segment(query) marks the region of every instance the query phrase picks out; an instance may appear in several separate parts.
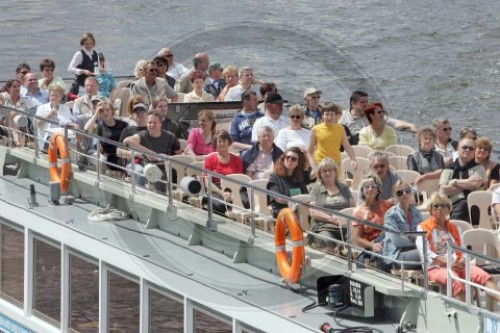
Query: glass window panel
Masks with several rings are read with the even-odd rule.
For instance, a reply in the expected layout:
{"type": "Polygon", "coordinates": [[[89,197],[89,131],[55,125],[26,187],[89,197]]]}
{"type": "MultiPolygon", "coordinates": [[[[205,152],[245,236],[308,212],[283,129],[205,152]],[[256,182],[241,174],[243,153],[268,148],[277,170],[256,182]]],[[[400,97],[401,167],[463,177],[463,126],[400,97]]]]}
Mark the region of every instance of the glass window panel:
{"type": "Polygon", "coordinates": [[[2,293],[6,295],[20,305],[22,305],[24,300],[24,233],[13,228],[7,225],[1,224],[0,227],[0,249],[1,253],[0,284],[0,289],[2,293]]]}
{"type": "Polygon", "coordinates": [[[150,322],[150,333],[161,333],[165,332],[180,333],[184,333],[184,311],[183,302],[180,302],[164,294],[151,290],[150,291],[149,295],[150,297],[150,314],[149,318],[150,322]]]}
{"type": "Polygon", "coordinates": [[[140,331],[139,327],[140,309],[140,291],[139,284],[109,270],[108,275],[108,333],[136,333],[140,331]]]}
{"type": "Polygon", "coordinates": [[[70,254],[69,258],[70,262],[70,291],[69,295],[70,299],[70,328],[77,332],[84,333],[94,333],[98,332],[99,325],[99,268],[97,264],[85,260],[74,254],[70,254]]]}
{"type": "Polygon", "coordinates": [[[60,249],[39,239],[34,238],[34,280],[33,303],[33,309],[46,316],[53,319],[58,322],[60,321],[61,301],[60,295],[61,291],[61,256],[60,249]]]}
{"type": "Polygon", "coordinates": [[[220,320],[201,311],[197,309],[194,309],[194,329],[195,333],[232,333],[232,325],[220,320]]]}

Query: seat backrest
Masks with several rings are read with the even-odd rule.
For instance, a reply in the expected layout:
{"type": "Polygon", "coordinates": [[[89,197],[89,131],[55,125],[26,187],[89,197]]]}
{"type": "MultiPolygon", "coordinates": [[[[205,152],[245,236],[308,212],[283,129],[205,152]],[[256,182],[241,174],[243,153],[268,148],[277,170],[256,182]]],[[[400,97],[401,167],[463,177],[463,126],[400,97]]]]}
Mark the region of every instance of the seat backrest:
{"type": "Polygon", "coordinates": [[[352,150],[353,148],[356,157],[364,157],[366,158],[373,150],[369,147],[368,146],[352,145],[352,150]]]}
{"type": "Polygon", "coordinates": [[[466,221],[453,219],[449,221],[452,223],[458,228],[460,236],[461,236],[462,244],[464,244],[463,237],[463,233],[469,230],[472,230],[473,228],[472,224],[466,221]]]}
{"type": "Polygon", "coordinates": [[[342,163],[342,171],[345,175],[345,179],[352,179],[350,186],[353,189],[357,189],[361,181],[369,170],[369,159],[362,157],[356,157],[357,169],[353,171],[352,165],[351,167],[350,159],[345,159],[342,163]],[[349,172],[353,176],[347,176],[349,172]]]}
{"type": "Polygon", "coordinates": [[[401,178],[405,181],[404,182],[410,185],[414,185],[415,184],[415,180],[421,175],[417,172],[412,170],[398,170],[394,172],[402,177],[401,178]]]}
{"type": "MultiPolygon", "coordinates": [[[[350,208],[345,208],[339,211],[339,213],[341,213],[347,216],[352,216],[355,207],[348,207],[350,208]]],[[[343,218],[345,217],[338,216],[339,224],[339,226],[347,226],[348,220],[348,218],[343,218]]],[[[342,241],[348,241],[343,239],[342,239],[342,241]]],[[[343,235],[343,233],[340,234],[343,235]]]]}
{"type": "MultiPolygon", "coordinates": [[[[191,168],[189,169],[188,170],[188,175],[195,177],[201,180],[202,178],[202,171],[197,170],[192,168],[191,168]]],[[[198,167],[196,168],[204,169],[204,161],[195,161],[191,163],[191,166],[198,167]]]]}
{"type": "Polygon", "coordinates": [[[118,116],[122,117],[124,118],[129,117],[128,110],[128,102],[130,95],[131,97],[130,88],[126,87],[118,87],[120,88],[116,88],[113,92],[113,95],[111,99],[113,102],[115,99],[119,99],[122,101],[121,105],[119,112],[118,116]]]}
{"type": "Polygon", "coordinates": [[[405,156],[399,156],[395,155],[397,156],[389,156],[388,160],[390,166],[394,167],[394,170],[406,170],[407,168],[407,157],[405,156]]]}
{"type": "Polygon", "coordinates": [[[404,156],[406,157],[415,151],[415,149],[410,146],[404,145],[391,145],[387,147],[386,146],[385,151],[393,153],[397,156],[404,156]]]}
{"type": "Polygon", "coordinates": [[[426,207],[428,200],[432,194],[433,193],[439,190],[439,179],[435,178],[437,179],[426,179],[416,184],[416,188],[419,202],[423,207],[426,207]]]}
{"type": "MultiPolygon", "coordinates": [[[[309,219],[310,213],[309,215],[309,210],[307,206],[300,204],[299,204],[297,208],[297,213],[300,223],[301,227],[303,231],[306,231],[310,229],[309,219]]],[[[299,202],[309,203],[311,200],[309,194],[299,194],[301,195],[296,195],[291,198],[299,202]]]]}
{"type": "Polygon", "coordinates": [[[180,145],[181,152],[185,152],[184,151],[187,146],[187,140],[183,139],[181,139],[179,138],[178,140],[180,144],[180,145]]]}
{"type": "Polygon", "coordinates": [[[180,183],[181,179],[186,176],[188,175],[187,167],[182,164],[186,164],[189,165],[195,161],[194,157],[186,155],[173,155],[175,156],[171,156],[171,159],[170,164],[167,160],[166,165],[166,170],[168,170],[168,165],[171,164],[173,170],[175,170],[177,175],[177,184],[180,183]]]}
{"type": "MultiPolygon", "coordinates": [[[[464,247],[471,246],[471,250],[477,253],[489,256],[496,259],[500,259],[500,242],[497,236],[497,234],[488,230],[480,229],[473,229],[466,231],[462,234],[463,244],[464,247]]],[[[476,258],[476,264],[481,265],[485,263],[484,259],[476,258]]]]}
{"type": "Polygon", "coordinates": [[[237,183],[231,180],[235,180],[245,184],[249,184],[252,180],[248,175],[244,174],[232,174],[225,177],[230,179],[225,179],[221,178],[221,186],[222,190],[228,189],[231,190],[232,195],[233,205],[240,209],[244,209],[243,203],[240,195],[240,191],[244,188],[248,190],[248,188],[237,183]]]}
{"type": "Polygon", "coordinates": [[[263,173],[261,179],[269,179],[271,174],[274,172],[272,171],[267,171],[263,173]]]}
{"type": "MultiPolygon", "coordinates": [[[[267,203],[268,202],[266,193],[258,190],[253,190],[254,207],[256,212],[269,216],[271,216],[271,211],[267,203]]],[[[256,187],[260,189],[267,190],[268,179],[258,179],[256,180],[252,180],[249,184],[256,187]]]]}
{"type": "Polygon", "coordinates": [[[471,208],[476,205],[479,209],[479,228],[483,229],[492,230],[493,228],[491,221],[491,216],[489,212],[490,210],[493,192],[489,191],[477,190],[479,191],[474,191],[469,194],[467,198],[469,214],[469,218],[470,218],[472,222],[471,212],[471,208]]]}

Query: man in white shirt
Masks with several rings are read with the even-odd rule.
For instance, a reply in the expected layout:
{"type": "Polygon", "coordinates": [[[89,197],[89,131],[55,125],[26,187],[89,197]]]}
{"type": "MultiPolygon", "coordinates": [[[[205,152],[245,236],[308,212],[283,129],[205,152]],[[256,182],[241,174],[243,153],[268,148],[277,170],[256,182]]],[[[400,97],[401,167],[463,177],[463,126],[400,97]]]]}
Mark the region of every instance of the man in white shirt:
{"type": "Polygon", "coordinates": [[[260,128],[264,126],[268,126],[273,129],[275,138],[281,129],[286,128],[289,124],[288,119],[282,115],[283,107],[283,100],[280,94],[274,93],[268,93],[265,103],[266,110],[266,114],[262,117],[256,120],[253,126],[252,131],[252,142],[258,142],[258,135],[260,128]]]}
{"type": "Polygon", "coordinates": [[[183,65],[174,61],[174,56],[172,51],[168,48],[162,48],[156,55],[161,56],[167,59],[168,64],[168,68],[167,75],[177,80],[181,75],[188,71],[188,69],[183,65]]]}
{"type": "Polygon", "coordinates": [[[239,84],[229,89],[227,93],[224,98],[224,101],[241,101],[241,96],[243,92],[248,91],[255,91],[258,100],[261,100],[260,85],[252,83],[254,82],[253,69],[250,67],[242,67],[239,72],[240,80],[239,84]]]}

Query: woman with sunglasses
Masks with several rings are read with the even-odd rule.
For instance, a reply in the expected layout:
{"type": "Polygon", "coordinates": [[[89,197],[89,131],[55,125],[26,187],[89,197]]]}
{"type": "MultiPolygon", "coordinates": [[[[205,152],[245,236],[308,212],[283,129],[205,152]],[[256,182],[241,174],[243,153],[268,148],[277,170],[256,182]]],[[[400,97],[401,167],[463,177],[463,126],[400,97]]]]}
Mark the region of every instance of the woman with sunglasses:
{"type": "MultiPolygon", "coordinates": [[[[306,194],[308,193],[306,185],[309,181],[305,157],[302,151],[297,147],[293,147],[286,150],[274,164],[274,171],[270,176],[267,188],[268,190],[290,197],[301,194],[306,194]]],[[[288,200],[277,197],[269,197],[273,217],[276,218],[280,210],[287,207],[289,202],[288,200]]]]}
{"type": "Polygon", "coordinates": [[[368,118],[369,125],[361,129],[359,133],[359,145],[367,146],[374,150],[383,150],[388,146],[396,144],[396,134],[394,129],[389,126],[386,126],[384,119],[385,113],[383,106],[380,102],[375,102],[368,105],[364,110],[367,120],[368,118]]]}
{"type": "MultiPolygon", "coordinates": [[[[417,227],[417,231],[422,231],[426,233],[425,238],[422,236],[417,237],[416,244],[422,259],[427,261],[428,265],[428,279],[436,282],[446,287],[448,271],[447,262],[447,244],[450,242],[461,247],[461,239],[458,228],[447,219],[452,207],[450,199],[444,194],[436,192],[430,198],[428,206],[428,210],[431,216],[417,227]],[[426,241],[426,253],[424,253],[423,241],[426,241]]],[[[470,266],[470,281],[477,284],[487,287],[497,292],[500,290],[489,274],[472,263],[470,266]]],[[[465,278],[465,261],[461,252],[453,251],[454,260],[451,268],[455,277],[465,278]]],[[[465,301],[465,284],[453,278],[452,285],[452,293],[454,297],[462,301],[465,301]]],[[[500,303],[500,296],[486,293],[486,297],[500,303]]],[[[495,304],[495,302],[487,302],[490,304],[495,304]]]]}
{"type": "MultiPolygon", "coordinates": [[[[310,196],[311,200],[311,205],[338,211],[342,209],[355,206],[355,201],[348,186],[338,181],[338,169],[336,164],[331,158],[325,158],[318,164],[318,170],[317,181],[311,190],[310,196]]],[[[345,239],[346,231],[346,226],[340,224],[337,216],[318,210],[310,208],[310,214],[312,218],[310,231],[326,237],[337,239],[345,239]]],[[[332,253],[336,252],[336,242],[309,236],[309,245],[313,245],[316,248],[323,249],[325,252],[332,253]]]]}
{"type": "MultiPolygon", "coordinates": [[[[397,200],[397,204],[389,209],[386,213],[384,219],[384,226],[397,232],[416,231],[418,225],[423,219],[420,211],[412,202],[412,191],[409,185],[401,180],[398,180],[393,189],[393,195],[397,200]]],[[[383,248],[383,255],[397,261],[410,262],[414,263],[404,263],[404,269],[421,269],[419,253],[415,245],[414,236],[403,237],[399,234],[391,233],[386,233],[383,248]]],[[[386,268],[393,266],[399,269],[401,266],[400,264],[391,260],[385,260],[386,268]]]]}
{"type": "Polygon", "coordinates": [[[300,104],[296,104],[291,106],[288,113],[290,121],[290,126],[279,131],[275,143],[280,149],[284,151],[289,148],[294,147],[299,147],[303,149],[307,148],[309,144],[310,130],[306,129],[302,127],[302,123],[304,116],[304,111],[300,104]]]}
{"type": "MultiPolygon", "coordinates": [[[[381,187],[381,182],[378,176],[371,174],[363,180],[360,187],[362,203],[357,206],[353,212],[353,216],[358,219],[382,226],[384,223],[384,215],[392,205],[390,200],[384,200],[380,199],[381,187]]],[[[353,224],[353,232],[352,239],[354,244],[369,251],[381,254],[383,249],[384,234],[381,229],[356,221],[353,224]]],[[[376,265],[382,261],[377,257],[368,252],[363,251],[356,260],[359,267],[364,267],[365,259],[376,265]]]]}
{"type": "Polygon", "coordinates": [[[490,189],[492,185],[499,183],[500,173],[500,165],[497,163],[490,160],[491,151],[492,147],[491,141],[485,137],[481,137],[476,140],[475,161],[478,165],[482,165],[485,170],[486,180],[484,186],[485,189],[490,189]]]}

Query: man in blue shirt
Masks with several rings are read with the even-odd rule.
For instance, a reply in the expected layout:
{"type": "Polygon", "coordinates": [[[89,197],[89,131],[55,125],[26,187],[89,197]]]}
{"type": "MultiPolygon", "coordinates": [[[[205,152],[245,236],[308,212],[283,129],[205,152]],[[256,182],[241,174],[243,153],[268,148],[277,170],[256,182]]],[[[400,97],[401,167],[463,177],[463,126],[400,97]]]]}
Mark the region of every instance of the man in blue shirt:
{"type": "Polygon", "coordinates": [[[247,91],[242,93],[242,104],[243,108],[235,114],[230,124],[230,136],[233,141],[232,148],[242,151],[252,148],[252,128],[256,120],[264,115],[257,107],[257,94],[253,91],[247,91]]]}

